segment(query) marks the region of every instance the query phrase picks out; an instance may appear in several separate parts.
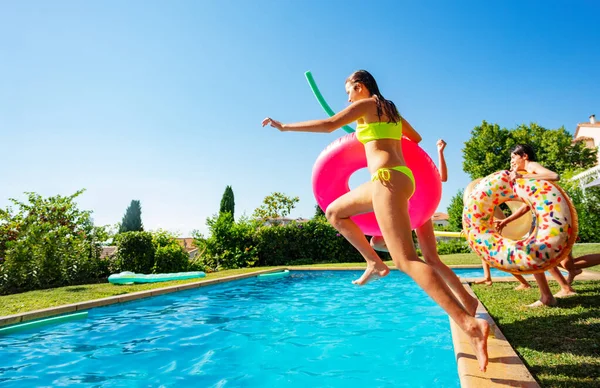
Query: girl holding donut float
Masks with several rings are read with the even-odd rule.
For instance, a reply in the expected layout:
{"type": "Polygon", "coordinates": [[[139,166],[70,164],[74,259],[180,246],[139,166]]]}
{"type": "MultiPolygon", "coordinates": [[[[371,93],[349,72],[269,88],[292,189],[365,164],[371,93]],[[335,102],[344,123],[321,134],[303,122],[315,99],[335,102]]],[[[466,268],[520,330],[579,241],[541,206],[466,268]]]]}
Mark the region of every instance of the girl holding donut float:
{"type": "Polygon", "coordinates": [[[500,171],[482,179],[473,190],[467,199],[463,213],[463,223],[467,236],[467,240],[474,251],[490,265],[514,274],[533,274],[540,289],[541,299],[527,307],[551,306],[556,305],[556,298],[552,295],[543,271],[548,270],[561,286],[561,291],[555,296],[566,296],[574,293],[556,266],[569,255],[577,235],[577,216],[569,198],[558,186],[549,182],[559,180],[559,175],[535,162],[535,154],[529,145],[516,145],[511,154],[511,171],[500,171]],[[512,221],[528,213],[530,208],[534,215],[530,230],[523,238],[511,239],[501,235],[503,228],[512,221]],[[496,207],[503,203],[512,200],[522,200],[525,204],[508,218],[501,220],[494,219],[493,214],[496,207]],[[517,171],[525,171],[523,175],[517,171]]]}
{"type": "Polygon", "coordinates": [[[357,121],[356,137],[364,146],[367,164],[372,177],[370,181],[336,199],[326,210],[328,220],[363,256],[367,262],[367,270],[355,283],[364,284],[373,278],[386,276],[390,271],[370,245],[362,231],[350,217],[374,211],[381,234],[385,240],[395,265],[413,279],[437,304],[441,306],[469,337],[478,360],[480,369],[485,372],[488,363],[487,344],[489,325],[485,320],[472,317],[454,297],[451,291],[433,268],[419,259],[412,241],[409,201],[416,188],[413,173],[404,158],[402,136],[406,136],[413,142],[419,142],[422,138],[399,113],[392,101],[387,100],[383,97],[373,76],[365,70],[358,70],[345,80],[345,87],[350,105],[330,118],[290,124],[285,124],[267,117],[261,125],[270,125],[281,131],[293,131],[329,133],[346,124],[357,121]]]}

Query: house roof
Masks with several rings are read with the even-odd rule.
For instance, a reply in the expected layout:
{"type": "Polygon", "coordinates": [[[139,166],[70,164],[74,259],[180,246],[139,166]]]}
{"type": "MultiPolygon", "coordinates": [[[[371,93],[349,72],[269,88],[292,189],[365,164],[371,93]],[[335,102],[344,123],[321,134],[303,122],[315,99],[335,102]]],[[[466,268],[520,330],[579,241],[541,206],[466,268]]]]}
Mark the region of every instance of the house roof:
{"type": "Polygon", "coordinates": [[[441,221],[448,220],[449,218],[448,214],[439,212],[438,213],[434,213],[432,217],[432,221],[441,221]]]}
{"type": "Polygon", "coordinates": [[[189,253],[190,252],[197,248],[194,243],[194,238],[188,237],[186,238],[177,238],[178,243],[189,253]]]}
{"type": "Polygon", "coordinates": [[[574,137],[576,140],[578,137],[579,129],[582,127],[588,127],[600,129],[600,123],[598,122],[597,122],[593,124],[589,122],[583,122],[585,123],[580,123],[578,124],[575,132],[574,137]]]}
{"type": "Polygon", "coordinates": [[[309,219],[299,218],[296,219],[283,217],[276,217],[272,218],[267,218],[263,221],[267,222],[269,221],[288,222],[294,221],[299,222],[306,222],[310,221],[309,219]]]}
{"type": "Polygon", "coordinates": [[[106,247],[102,247],[102,251],[100,254],[100,258],[103,259],[111,256],[115,254],[116,253],[117,247],[115,246],[104,246],[106,247]]]}
{"type": "Polygon", "coordinates": [[[572,140],[572,144],[582,141],[583,142],[591,141],[595,143],[595,139],[591,137],[580,136],[582,137],[575,138],[572,140]]]}

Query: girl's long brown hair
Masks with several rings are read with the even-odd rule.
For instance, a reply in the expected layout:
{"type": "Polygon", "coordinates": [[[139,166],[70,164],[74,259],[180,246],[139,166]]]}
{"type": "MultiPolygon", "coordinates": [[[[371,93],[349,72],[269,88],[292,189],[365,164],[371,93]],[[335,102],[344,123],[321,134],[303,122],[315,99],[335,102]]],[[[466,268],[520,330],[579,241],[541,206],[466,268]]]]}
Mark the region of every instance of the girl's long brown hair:
{"type": "Polygon", "coordinates": [[[390,100],[385,99],[382,95],[374,78],[367,70],[357,70],[345,81],[354,84],[359,82],[364,85],[372,96],[375,96],[377,104],[377,113],[379,120],[384,113],[388,118],[388,123],[392,122],[396,123],[401,121],[401,117],[394,103],[390,100]]]}

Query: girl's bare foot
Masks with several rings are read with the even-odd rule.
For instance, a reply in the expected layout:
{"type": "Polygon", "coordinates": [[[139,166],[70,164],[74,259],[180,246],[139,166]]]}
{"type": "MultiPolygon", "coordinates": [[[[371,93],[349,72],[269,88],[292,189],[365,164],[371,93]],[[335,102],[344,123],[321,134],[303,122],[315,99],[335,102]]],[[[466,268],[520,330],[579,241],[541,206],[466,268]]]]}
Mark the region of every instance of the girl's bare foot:
{"type": "Polygon", "coordinates": [[[475,352],[479,365],[481,371],[485,372],[487,367],[488,362],[487,341],[489,333],[490,328],[488,322],[482,319],[475,319],[475,325],[466,333],[469,335],[471,344],[475,352]]]}
{"type": "Polygon", "coordinates": [[[523,290],[529,289],[532,287],[528,284],[526,285],[524,284],[520,284],[520,285],[514,288],[514,290],[520,291],[523,290]]]}
{"type": "Polygon", "coordinates": [[[560,291],[553,295],[556,298],[563,298],[573,296],[578,294],[573,290],[563,290],[561,289],[560,291]]]}
{"type": "Polygon", "coordinates": [[[537,308],[545,306],[552,307],[556,306],[557,304],[557,302],[555,298],[553,298],[545,301],[539,300],[531,304],[526,306],[526,307],[531,308],[537,308]]]}
{"type": "Polygon", "coordinates": [[[489,286],[491,286],[493,283],[491,279],[484,279],[476,281],[475,280],[474,284],[485,284],[489,286]]]}
{"type": "Polygon", "coordinates": [[[359,279],[353,281],[352,283],[358,285],[364,285],[371,281],[384,277],[388,275],[390,271],[388,267],[384,264],[379,265],[368,265],[367,268],[363,274],[359,279]]]}

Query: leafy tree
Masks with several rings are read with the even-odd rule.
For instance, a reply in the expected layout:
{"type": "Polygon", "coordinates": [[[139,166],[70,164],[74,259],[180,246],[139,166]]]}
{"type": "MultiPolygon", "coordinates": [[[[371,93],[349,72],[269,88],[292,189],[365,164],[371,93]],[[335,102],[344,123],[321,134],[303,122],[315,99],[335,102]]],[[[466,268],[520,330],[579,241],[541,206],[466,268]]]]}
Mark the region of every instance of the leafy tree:
{"type": "Polygon", "coordinates": [[[315,214],[313,218],[316,219],[320,217],[325,217],[325,213],[324,212],[318,204],[316,204],[315,207],[315,214]]]}
{"type": "Polygon", "coordinates": [[[447,211],[449,218],[449,223],[448,227],[450,231],[455,231],[460,232],[462,229],[462,225],[463,201],[463,196],[464,190],[460,189],[456,195],[452,197],[451,201],[447,209],[447,211]]]}
{"type": "Polygon", "coordinates": [[[579,242],[586,243],[595,243],[600,242],[600,210],[600,187],[592,187],[582,190],[578,181],[569,180],[578,172],[567,171],[563,174],[560,185],[569,196],[577,212],[579,229],[578,236],[579,242]]]}
{"type": "Polygon", "coordinates": [[[289,215],[299,201],[299,197],[289,197],[282,193],[278,192],[275,192],[270,195],[265,197],[262,205],[254,211],[254,217],[261,219],[285,217],[285,216],[289,215]]]}
{"type": "Polygon", "coordinates": [[[234,194],[232,190],[231,186],[227,185],[221,200],[219,213],[230,212],[233,217],[234,215],[235,202],[234,199],[234,194]]]}
{"type": "Polygon", "coordinates": [[[575,167],[588,168],[595,165],[597,151],[586,148],[584,142],[572,142],[572,135],[563,128],[549,130],[532,122],[529,126],[521,125],[512,130],[500,128],[498,124],[491,124],[483,121],[481,125],[474,128],[471,132],[471,137],[465,144],[463,151],[463,170],[469,174],[472,179],[483,177],[500,170],[506,170],[510,168],[510,151],[517,144],[529,144],[534,148],[539,163],[549,169],[561,174],[565,171],[575,167]]]}
{"type": "Polygon", "coordinates": [[[143,231],[143,226],[141,218],[141,205],[139,200],[132,200],[124,215],[120,226],[119,233],[134,231],[143,231]]]}

